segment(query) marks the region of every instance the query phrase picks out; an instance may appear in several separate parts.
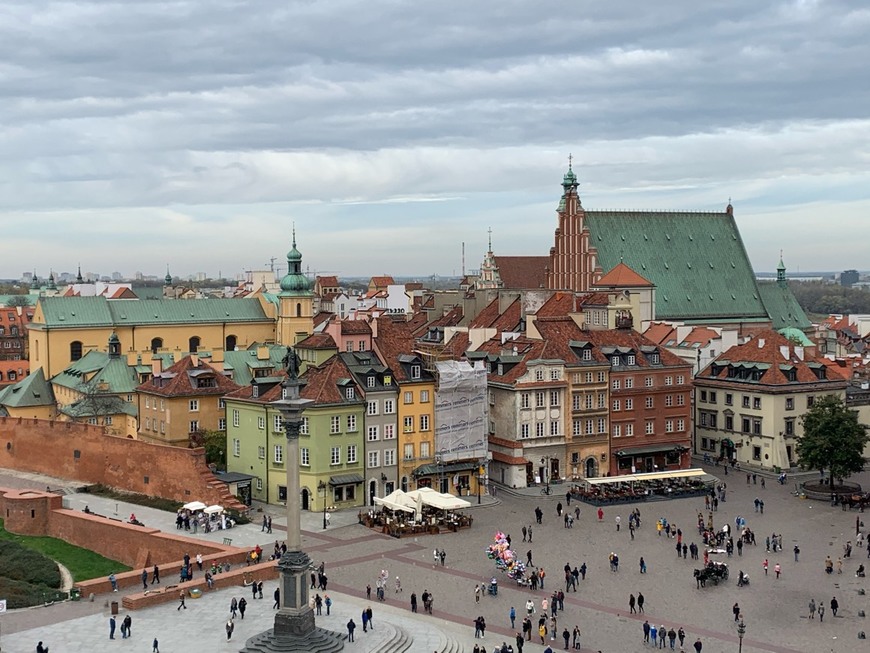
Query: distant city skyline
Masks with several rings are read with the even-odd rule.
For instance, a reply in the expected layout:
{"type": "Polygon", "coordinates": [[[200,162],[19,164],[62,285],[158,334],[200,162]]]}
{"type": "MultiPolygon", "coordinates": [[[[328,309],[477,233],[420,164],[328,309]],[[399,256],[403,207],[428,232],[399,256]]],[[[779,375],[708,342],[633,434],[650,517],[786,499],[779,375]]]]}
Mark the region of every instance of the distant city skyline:
{"type": "Polygon", "coordinates": [[[592,3],[490,1],[400,5],[381,0],[291,4],[215,2],[52,3],[36,0],[9,4],[0,27],[4,102],[0,104],[0,216],[4,247],[0,277],[18,278],[24,270],[104,270],[179,275],[263,269],[274,256],[283,264],[294,222],[306,269],[342,276],[461,274],[463,241],[466,270],[480,267],[490,226],[496,255],[546,255],[552,245],[562,176],[572,153],[584,207],[722,211],[730,198],[748,255],[756,271],[774,270],[781,249],[789,272],[868,267],[863,233],[870,213],[870,131],[868,74],[870,11],[860,0],[737,0],[709,5],[692,1],[592,3]]]}

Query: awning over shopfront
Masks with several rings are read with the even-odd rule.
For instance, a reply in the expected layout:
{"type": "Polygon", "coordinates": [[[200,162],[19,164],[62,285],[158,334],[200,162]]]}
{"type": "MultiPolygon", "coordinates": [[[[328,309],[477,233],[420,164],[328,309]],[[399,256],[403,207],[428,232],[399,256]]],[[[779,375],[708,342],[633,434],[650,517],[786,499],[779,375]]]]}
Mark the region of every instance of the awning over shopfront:
{"type": "Polygon", "coordinates": [[[584,482],[589,485],[609,485],[621,483],[628,483],[640,481],[651,481],[686,478],[700,478],[705,481],[711,480],[715,480],[715,477],[709,476],[702,468],[688,469],[617,476],[597,478],[587,478],[584,482]]]}
{"type": "Polygon", "coordinates": [[[334,486],[356,484],[360,484],[364,482],[364,478],[358,474],[347,474],[345,475],[338,475],[330,477],[329,481],[329,485],[334,486]]]}
{"type": "Polygon", "coordinates": [[[681,451],[687,449],[682,445],[670,443],[664,443],[630,448],[620,449],[615,452],[618,457],[639,456],[648,454],[673,451],[677,449],[681,451]]]}
{"type": "Polygon", "coordinates": [[[418,477],[439,474],[447,474],[465,471],[477,470],[480,463],[474,459],[469,461],[462,461],[440,465],[436,463],[423,465],[417,468],[412,472],[413,476],[418,477]]]}

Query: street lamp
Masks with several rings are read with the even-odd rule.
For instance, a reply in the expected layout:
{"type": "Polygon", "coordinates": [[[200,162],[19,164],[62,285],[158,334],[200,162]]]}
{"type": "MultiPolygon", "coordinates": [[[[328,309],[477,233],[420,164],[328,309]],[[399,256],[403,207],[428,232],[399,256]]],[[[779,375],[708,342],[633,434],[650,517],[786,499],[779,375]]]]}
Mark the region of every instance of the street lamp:
{"type": "Polygon", "coordinates": [[[550,495],[550,477],[549,468],[550,456],[546,456],[541,458],[541,464],[543,467],[544,475],[544,479],[546,486],[546,494],[550,495]],[[546,460],[546,465],[544,464],[546,460]]]}
{"type": "Polygon", "coordinates": [[[478,505],[482,504],[481,503],[481,478],[483,475],[483,463],[479,461],[478,467],[477,500],[478,505]]]}
{"type": "Polygon", "coordinates": [[[317,488],[320,496],[322,497],[323,501],[322,514],[323,512],[323,530],[327,529],[326,509],[327,485],[321,480],[318,484],[317,488]]]}
{"type": "Polygon", "coordinates": [[[744,621],[742,615],[738,615],[739,621],[736,628],[739,640],[739,648],[738,653],[742,653],[742,644],[744,636],[746,632],[746,626],[744,621]]]}

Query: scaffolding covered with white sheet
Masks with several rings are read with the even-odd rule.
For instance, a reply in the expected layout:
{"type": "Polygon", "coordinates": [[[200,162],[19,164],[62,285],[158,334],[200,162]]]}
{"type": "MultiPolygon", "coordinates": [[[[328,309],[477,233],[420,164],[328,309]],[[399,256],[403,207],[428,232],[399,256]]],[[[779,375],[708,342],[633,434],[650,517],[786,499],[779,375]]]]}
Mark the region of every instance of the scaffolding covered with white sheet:
{"type": "Polygon", "coordinates": [[[435,450],[442,463],[459,460],[486,459],[488,448],[487,430],[488,418],[488,406],[487,371],[482,361],[473,364],[466,361],[443,361],[436,363],[439,381],[435,409],[435,450]]]}

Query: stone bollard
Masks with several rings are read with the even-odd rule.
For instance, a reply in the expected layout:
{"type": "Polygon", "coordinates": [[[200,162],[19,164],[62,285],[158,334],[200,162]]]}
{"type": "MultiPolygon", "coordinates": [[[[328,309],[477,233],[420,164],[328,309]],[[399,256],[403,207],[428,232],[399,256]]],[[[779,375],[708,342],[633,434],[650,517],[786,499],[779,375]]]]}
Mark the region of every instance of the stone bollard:
{"type": "Polygon", "coordinates": [[[864,631],[860,631],[858,634],[858,639],[866,639],[866,636],[864,631]]]}
{"type": "Polygon", "coordinates": [[[858,616],[862,618],[866,617],[865,616],[865,611],[863,610],[859,610],[858,612],[858,616]]]}

